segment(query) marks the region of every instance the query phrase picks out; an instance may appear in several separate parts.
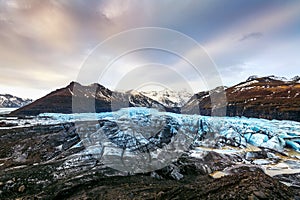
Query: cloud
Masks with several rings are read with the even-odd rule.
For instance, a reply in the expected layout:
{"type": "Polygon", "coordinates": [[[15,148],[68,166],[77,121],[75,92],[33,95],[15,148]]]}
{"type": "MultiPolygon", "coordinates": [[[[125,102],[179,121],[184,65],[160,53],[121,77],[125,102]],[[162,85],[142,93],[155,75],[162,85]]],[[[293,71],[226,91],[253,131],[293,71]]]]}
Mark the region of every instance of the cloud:
{"type": "Polygon", "coordinates": [[[131,3],[127,0],[121,1],[122,2],[113,0],[104,2],[105,4],[101,7],[103,7],[102,12],[102,13],[106,18],[110,19],[114,19],[119,17],[124,16],[125,13],[128,12],[130,4],[131,3]]]}
{"type": "MultiPolygon", "coordinates": [[[[296,1],[264,1],[254,0],[241,3],[237,0],[227,1],[225,10],[220,0],[204,0],[198,1],[194,0],[180,1],[175,4],[172,0],[152,1],[128,0],[121,1],[113,0],[108,1],[100,0],[91,0],[88,4],[83,0],[70,1],[58,0],[41,1],[37,0],[10,0],[0,1],[0,82],[1,88],[20,85],[18,91],[15,87],[13,93],[26,94],[25,90],[40,91],[46,88],[53,89],[65,85],[75,78],[88,51],[109,37],[122,31],[134,28],[148,26],[163,27],[173,29],[188,35],[204,46],[208,53],[217,65],[219,71],[226,85],[235,77],[239,77],[243,72],[257,74],[264,71],[259,66],[250,68],[245,66],[250,60],[253,64],[256,57],[262,60],[271,58],[263,52],[267,51],[271,55],[276,44],[283,43],[289,43],[291,37],[299,37],[299,31],[295,27],[300,27],[300,3],[296,1]]],[[[186,77],[198,88],[197,82],[187,64],[170,58],[161,52],[156,56],[151,56],[148,51],[143,54],[136,54],[130,57],[114,69],[112,69],[110,74],[116,74],[112,78],[121,76],[132,70],[132,66],[145,64],[153,62],[171,66],[179,73],[186,77]]],[[[272,69],[272,63],[283,63],[283,58],[289,58],[290,63],[296,63],[297,56],[291,56],[291,51],[299,52],[300,44],[292,43],[284,50],[279,49],[276,55],[281,55],[268,61],[269,69],[272,69]]],[[[123,48],[124,44],[135,42],[131,40],[124,40],[111,47],[117,51],[123,48]]],[[[159,75],[168,78],[173,81],[172,77],[168,77],[168,71],[162,70],[159,75]]],[[[185,49],[188,55],[193,56],[193,49],[185,49]]],[[[109,52],[101,52],[100,56],[108,56],[109,52]]],[[[233,81],[237,82],[242,78],[237,78],[233,81]]],[[[137,41],[142,39],[136,36],[137,41]]],[[[100,62],[97,66],[102,67],[100,62]]],[[[203,68],[208,67],[203,64],[203,68]]]]}
{"type": "Polygon", "coordinates": [[[249,33],[243,36],[239,39],[239,41],[243,41],[253,39],[261,39],[259,38],[263,37],[263,33],[259,32],[251,32],[253,33],[249,33]]]}

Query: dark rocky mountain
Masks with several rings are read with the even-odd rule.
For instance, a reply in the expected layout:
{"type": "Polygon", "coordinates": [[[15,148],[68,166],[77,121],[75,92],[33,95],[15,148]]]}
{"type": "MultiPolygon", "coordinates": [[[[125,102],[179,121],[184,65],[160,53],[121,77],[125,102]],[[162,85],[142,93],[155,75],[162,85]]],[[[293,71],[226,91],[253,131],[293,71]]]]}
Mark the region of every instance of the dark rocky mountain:
{"type": "Polygon", "coordinates": [[[141,94],[141,93],[129,91],[124,93],[120,92],[114,92],[110,90],[99,84],[93,84],[86,86],[80,84],[75,82],[71,82],[68,86],[58,89],[28,105],[21,108],[12,112],[10,115],[16,116],[23,115],[37,115],[41,113],[72,113],[95,112],[108,112],[113,110],[117,110],[121,108],[132,107],[142,107],[155,108],[159,110],[163,110],[167,111],[176,112],[176,108],[169,108],[154,100],[141,94]]]}
{"type": "MultiPolygon", "coordinates": [[[[290,80],[284,78],[272,76],[263,77],[251,76],[246,81],[225,89],[227,101],[226,110],[226,116],[240,116],[271,119],[288,120],[300,121],[300,77],[297,76],[290,80]]],[[[180,112],[185,113],[192,114],[211,115],[212,108],[211,101],[211,92],[206,91],[195,94],[182,108],[180,112]]],[[[218,93],[218,90],[214,91],[218,93]]]]}
{"type": "Polygon", "coordinates": [[[8,94],[0,94],[0,108],[16,108],[24,106],[32,102],[32,100],[30,99],[24,99],[8,94]]]}

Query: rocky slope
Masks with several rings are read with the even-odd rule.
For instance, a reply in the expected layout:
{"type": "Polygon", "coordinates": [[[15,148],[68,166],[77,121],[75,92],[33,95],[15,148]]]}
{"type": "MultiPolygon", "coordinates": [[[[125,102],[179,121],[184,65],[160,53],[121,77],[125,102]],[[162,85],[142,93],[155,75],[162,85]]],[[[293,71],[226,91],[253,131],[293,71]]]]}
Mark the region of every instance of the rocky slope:
{"type": "Polygon", "coordinates": [[[12,112],[11,115],[15,116],[16,115],[37,115],[41,113],[71,113],[75,112],[79,113],[86,112],[108,112],[113,110],[117,110],[121,108],[132,107],[142,107],[155,108],[159,110],[163,110],[176,112],[176,109],[169,108],[152,99],[149,98],[140,93],[136,92],[127,92],[123,93],[119,92],[114,92],[110,90],[99,84],[93,84],[86,86],[81,85],[75,82],[71,82],[68,86],[54,91],[47,95],[39,99],[28,105],[17,110],[12,112]]]}
{"type": "MultiPolygon", "coordinates": [[[[226,116],[241,116],[271,119],[279,119],[300,121],[300,77],[296,76],[291,80],[287,80],[283,78],[273,76],[261,77],[251,76],[246,81],[229,88],[225,90],[227,99],[226,116]]],[[[181,108],[182,113],[189,113],[205,115],[210,115],[212,106],[209,92],[201,92],[194,95],[182,109],[181,108]]]]}
{"type": "Polygon", "coordinates": [[[24,106],[31,103],[33,101],[30,99],[24,99],[8,94],[0,94],[0,108],[16,108],[24,106]]]}

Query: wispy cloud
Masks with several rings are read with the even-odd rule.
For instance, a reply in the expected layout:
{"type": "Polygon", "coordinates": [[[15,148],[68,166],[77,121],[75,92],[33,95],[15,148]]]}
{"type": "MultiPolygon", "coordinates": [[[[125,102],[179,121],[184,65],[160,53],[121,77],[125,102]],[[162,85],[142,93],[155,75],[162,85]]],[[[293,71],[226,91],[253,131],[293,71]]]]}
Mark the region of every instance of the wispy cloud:
{"type": "Polygon", "coordinates": [[[259,32],[254,32],[246,34],[239,39],[239,41],[242,41],[254,39],[261,39],[259,38],[263,37],[263,33],[259,32]]]}

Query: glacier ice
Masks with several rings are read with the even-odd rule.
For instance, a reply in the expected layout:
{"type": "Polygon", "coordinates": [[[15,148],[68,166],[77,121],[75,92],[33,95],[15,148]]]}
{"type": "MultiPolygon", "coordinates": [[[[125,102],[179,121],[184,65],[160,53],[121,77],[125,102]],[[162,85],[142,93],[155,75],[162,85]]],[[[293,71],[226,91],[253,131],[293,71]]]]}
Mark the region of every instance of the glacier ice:
{"type": "Polygon", "coordinates": [[[249,143],[255,146],[263,146],[261,145],[269,140],[269,139],[267,135],[260,133],[254,133],[256,134],[252,134],[249,138],[248,136],[249,139],[248,140],[249,143]]]}
{"type": "Polygon", "coordinates": [[[205,142],[210,142],[214,143],[217,138],[222,138],[225,144],[243,148],[249,144],[274,150],[279,152],[283,152],[286,146],[300,152],[300,123],[292,121],[285,121],[238,117],[215,117],[195,115],[187,115],[164,112],[160,112],[154,109],[138,107],[139,108],[126,108],[115,112],[99,113],[63,114],[45,113],[38,116],[49,118],[54,122],[74,122],[76,127],[77,132],[80,137],[80,143],[74,146],[84,146],[85,150],[79,154],[84,159],[84,155],[91,155],[107,166],[122,171],[135,173],[148,172],[163,168],[179,158],[183,152],[188,151],[190,147],[205,146],[205,142]]]}
{"type": "Polygon", "coordinates": [[[300,151],[300,144],[296,142],[288,140],[286,142],[286,146],[289,147],[290,147],[297,151],[300,151]]]}
{"type": "MultiPolygon", "coordinates": [[[[116,112],[99,113],[65,114],[44,113],[39,116],[50,117],[54,120],[59,122],[72,121],[97,120],[108,120],[117,123],[123,131],[119,137],[123,137],[124,140],[132,134],[132,130],[136,130],[134,137],[138,140],[134,142],[144,144],[151,142],[150,136],[153,136],[154,132],[159,130],[161,123],[165,123],[168,116],[179,125],[170,125],[169,128],[172,133],[172,138],[179,129],[184,135],[190,135],[191,138],[195,139],[195,135],[196,133],[199,137],[206,133],[214,133],[222,135],[226,138],[230,138],[241,143],[248,143],[256,146],[268,148],[278,151],[282,151],[286,147],[290,147],[297,151],[300,151],[300,122],[281,120],[270,120],[253,118],[239,117],[214,117],[194,115],[187,115],[164,112],[160,112],[154,109],[138,107],[140,108],[128,108],[122,109],[116,112]],[[147,132],[153,132],[148,136],[147,132]]],[[[156,138],[158,141],[159,137],[157,134],[156,138]]]]}

